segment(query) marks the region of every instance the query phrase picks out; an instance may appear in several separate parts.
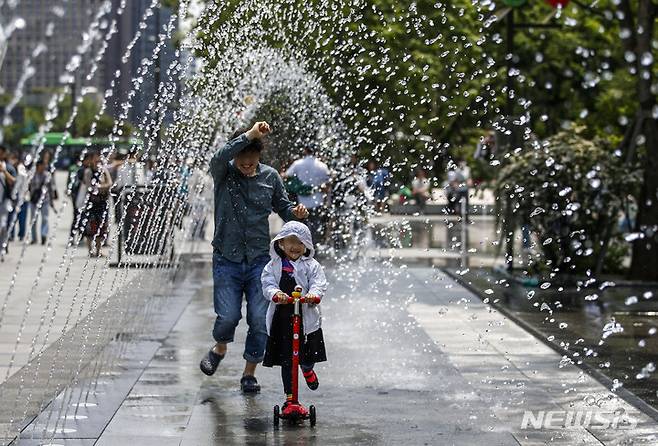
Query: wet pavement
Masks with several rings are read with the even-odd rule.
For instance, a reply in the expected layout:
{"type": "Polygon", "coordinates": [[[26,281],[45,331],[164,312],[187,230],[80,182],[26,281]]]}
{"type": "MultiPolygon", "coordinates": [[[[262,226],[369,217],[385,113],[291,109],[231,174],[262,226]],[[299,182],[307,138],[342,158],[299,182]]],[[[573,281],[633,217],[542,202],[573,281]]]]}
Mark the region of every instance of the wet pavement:
{"type": "Polygon", "coordinates": [[[591,284],[583,287],[554,285],[546,289],[539,287],[525,287],[489,269],[476,268],[468,271],[451,272],[466,284],[475,288],[493,304],[507,312],[516,319],[525,323],[539,335],[554,345],[575,362],[584,362],[589,369],[602,374],[612,383],[617,382],[650,405],[658,416],[658,376],[650,371],[658,356],[658,314],[654,300],[658,295],[658,286],[654,284],[633,284],[623,281],[591,284]]]}
{"type": "Polygon", "coordinates": [[[207,349],[214,315],[211,306],[211,283],[188,307],[165,344],[159,351],[100,439],[98,445],[111,445],[131,441],[143,444],[217,445],[234,444],[376,444],[405,442],[411,435],[416,445],[458,441],[462,444],[516,444],[510,434],[489,432],[477,426],[490,415],[485,407],[475,407],[467,411],[445,410],[445,406],[459,403],[467,383],[452,366],[433,348],[431,339],[416,327],[396,297],[386,305],[374,294],[350,295],[349,281],[335,282],[331,292],[323,306],[325,338],[328,346],[329,362],[317,365],[321,386],[315,393],[304,388],[301,392],[301,402],[315,405],[319,413],[316,428],[283,426],[276,431],[272,425],[272,406],[283,402],[279,369],[259,369],[258,377],[264,390],[257,396],[240,395],[238,382],[243,365],[241,354],[244,330],[239,330],[238,340],[214,377],[205,377],[198,369],[198,362],[207,349]]]}
{"type": "MultiPolygon", "coordinates": [[[[257,376],[264,390],[257,396],[243,396],[239,391],[239,379],[243,364],[241,356],[245,332],[244,319],[238,329],[236,340],[214,377],[207,377],[198,370],[198,361],[211,345],[210,331],[213,323],[210,272],[207,265],[197,289],[169,334],[162,339],[151,360],[142,359],[143,371],[98,437],[69,434],[60,434],[52,444],[145,445],[320,444],[453,444],[458,445],[621,444],[658,444],[658,425],[574,366],[560,367],[560,356],[442,273],[434,268],[400,268],[383,263],[367,266],[347,264],[328,268],[331,288],[323,303],[323,325],[329,360],[316,367],[321,385],[315,393],[303,387],[300,397],[303,403],[317,406],[318,426],[272,426],[272,406],[283,401],[279,369],[259,368],[257,376]],[[577,427],[566,429],[521,429],[524,410],[621,410],[639,424],[631,429],[597,429],[577,427]]],[[[44,444],[26,439],[17,444],[44,444]]],[[[111,382],[103,391],[112,395],[111,382]]]]}

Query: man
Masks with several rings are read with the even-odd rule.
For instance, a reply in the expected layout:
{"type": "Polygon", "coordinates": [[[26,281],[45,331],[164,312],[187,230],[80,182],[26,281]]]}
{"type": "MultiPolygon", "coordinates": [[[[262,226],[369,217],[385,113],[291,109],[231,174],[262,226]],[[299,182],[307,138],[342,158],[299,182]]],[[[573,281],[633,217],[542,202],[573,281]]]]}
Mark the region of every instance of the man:
{"type": "Polygon", "coordinates": [[[246,362],[240,383],[243,393],[254,393],[260,390],[255,374],[257,364],[263,360],[267,337],[265,322],[268,302],[263,295],[261,285],[261,273],[269,258],[269,216],[274,209],[285,221],[307,218],[308,212],[304,205],[293,206],[286,194],[281,177],[275,169],[259,162],[261,153],[264,148],[263,139],[271,131],[267,122],[257,122],[251,129],[235,137],[215,153],[210,162],[210,171],[214,181],[215,223],[213,262],[214,306],[217,316],[213,330],[215,345],[201,361],[200,368],[207,375],[212,375],[227,352],[227,344],[234,340],[235,329],[241,317],[242,296],[246,295],[248,330],[243,357],[246,362]]]}
{"type": "MultiPolygon", "coordinates": [[[[71,198],[73,215],[70,231],[70,235],[75,241],[75,236],[84,232],[84,225],[81,224],[80,210],[78,206],[79,202],[84,201],[84,197],[79,197],[83,183],[85,171],[89,164],[90,159],[92,158],[93,152],[86,151],[79,167],[76,162],[72,164],[69,169],[69,175],[67,191],[71,198]]],[[[86,196],[86,186],[83,192],[86,196]]]]}
{"type": "Polygon", "coordinates": [[[286,177],[297,177],[299,181],[309,189],[309,193],[305,194],[299,193],[298,198],[299,202],[309,210],[309,217],[308,226],[310,227],[313,237],[315,243],[320,242],[324,235],[325,206],[327,184],[330,178],[330,172],[328,166],[315,157],[313,147],[309,145],[304,149],[304,157],[294,162],[286,171],[286,177]]]}

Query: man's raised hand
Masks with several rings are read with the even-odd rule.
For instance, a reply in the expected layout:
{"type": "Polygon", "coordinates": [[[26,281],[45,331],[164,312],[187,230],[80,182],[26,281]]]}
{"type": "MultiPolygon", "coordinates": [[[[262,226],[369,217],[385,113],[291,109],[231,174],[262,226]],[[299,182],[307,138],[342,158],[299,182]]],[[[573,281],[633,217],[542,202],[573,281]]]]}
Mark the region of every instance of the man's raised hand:
{"type": "Polygon", "coordinates": [[[272,131],[268,123],[263,121],[258,121],[260,122],[256,122],[252,128],[246,132],[246,135],[249,140],[259,139],[264,137],[272,131]]]}

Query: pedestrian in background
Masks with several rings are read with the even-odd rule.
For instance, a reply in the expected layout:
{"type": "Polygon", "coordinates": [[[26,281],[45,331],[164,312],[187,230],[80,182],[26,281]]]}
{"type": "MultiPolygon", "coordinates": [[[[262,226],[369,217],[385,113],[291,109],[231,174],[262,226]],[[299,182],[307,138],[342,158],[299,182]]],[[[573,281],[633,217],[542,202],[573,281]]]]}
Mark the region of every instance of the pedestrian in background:
{"type": "Polygon", "coordinates": [[[100,153],[94,152],[89,159],[88,166],[85,170],[83,180],[85,188],[80,190],[79,194],[84,191],[86,198],[84,196],[77,202],[80,208],[84,207],[83,216],[82,216],[90,257],[102,257],[103,255],[101,248],[107,237],[109,225],[109,211],[110,189],[113,183],[109,172],[102,164],[100,153]]]}
{"type": "Polygon", "coordinates": [[[23,241],[26,234],[26,223],[29,205],[29,193],[28,168],[26,165],[26,161],[21,159],[20,155],[16,152],[12,152],[9,161],[16,171],[15,181],[12,192],[11,197],[13,208],[9,218],[9,241],[15,240],[16,228],[18,224],[18,236],[19,240],[23,241]]]}
{"type": "Polygon", "coordinates": [[[368,178],[367,183],[372,191],[374,199],[375,211],[382,213],[385,209],[388,198],[390,183],[390,172],[385,167],[378,167],[377,162],[373,160],[368,162],[368,178]]]}
{"type": "Polygon", "coordinates": [[[77,235],[81,235],[84,231],[84,227],[81,223],[82,219],[80,213],[79,200],[80,190],[84,187],[83,183],[85,170],[89,165],[89,162],[92,156],[92,152],[86,152],[79,167],[77,163],[73,164],[69,171],[69,186],[66,191],[69,195],[72,202],[73,216],[70,232],[70,236],[75,240],[77,235]]]}
{"type": "MultiPolygon", "coordinates": [[[[58,198],[53,178],[48,168],[47,162],[43,159],[37,162],[34,175],[29,185],[30,201],[29,205],[31,222],[31,243],[34,244],[38,243],[37,230],[37,223],[40,218],[40,232],[42,246],[46,244],[49,231],[49,221],[50,209],[54,201],[58,198]]],[[[49,160],[48,156],[45,160],[49,160]]]]}
{"type": "Polygon", "coordinates": [[[9,153],[6,147],[0,145],[0,258],[3,258],[7,246],[9,218],[10,212],[12,208],[11,195],[15,180],[16,172],[13,167],[8,161],[8,157],[9,153]]]}
{"type": "Polygon", "coordinates": [[[327,208],[326,204],[327,196],[327,191],[329,186],[330,172],[328,166],[315,156],[315,148],[313,144],[308,144],[304,150],[304,157],[294,162],[286,171],[286,178],[296,177],[304,187],[297,194],[299,203],[305,206],[309,213],[307,224],[311,231],[315,245],[324,242],[325,230],[327,215],[327,208]]]}
{"type": "Polygon", "coordinates": [[[416,175],[412,182],[412,194],[419,208],[419,214],[425,214],[426,203],[430,197],[430,189],[431,185],[430,181],[427,177],[426,171],[422,168],[417,168],[416,175]]]}
{"type": "Polygon", "coordinates": [[[468,193],[471,182],[470,177],[470,170],[464,160],[458,159],[457,163],[451,162],[448,167],[447,178],[446,193],[448,202],[447,209],[449,213],[458,215],[462,213],[462,202],[466,213],[468,206],[468,193]]]}

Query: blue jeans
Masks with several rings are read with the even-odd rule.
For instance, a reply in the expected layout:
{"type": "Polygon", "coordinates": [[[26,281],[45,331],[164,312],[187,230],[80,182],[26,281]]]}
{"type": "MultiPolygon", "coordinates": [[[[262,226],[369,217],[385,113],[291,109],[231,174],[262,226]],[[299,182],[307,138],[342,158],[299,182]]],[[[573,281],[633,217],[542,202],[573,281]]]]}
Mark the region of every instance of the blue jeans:
{"type": "Polygon", "coordinates": [[[245,360],[254,363],[262,362],[267,341],[266,320],[266,315],[269,302],[263,295],[261,284],[261,274],[265,266],[269,261],[269,256],[262,256],[256,259],[251,264],[244,261],[240,263],[231,262],[215,252],[213,258],[214,308],[217,315],[213,330],[213,337],[217,343],[228,343],[233,341],[235,330],[242,316],[241,310],[243,294],[246,296],[248,329],[243,356],[245,360]]]}
{"type": "Polygon", "coordinates": [[[30,212],[31,218],[33,218],[31,230],[32,241],[35,242],[37,239],[37,213],[41,213],[41,222],[40,231],[41,239],[43,240],[47,239],[48,235],[49,225],[49,213],[50,207],[49,203],[44,201],[40,210],[38,210],[36,205],[30,202],[30,212]]]}
{"type": "Polygon", "coordinates": [[[14,215],[14,219],[18,220],[14,224],[12,231],[12,238],[14,235],[15,230],[17,224],[18,228],[18,237],[21,241],[25,238],[26,232],[26,225],[29,203],[27,202],[23,202],[17,215],[18,216],[14,215]]]}

